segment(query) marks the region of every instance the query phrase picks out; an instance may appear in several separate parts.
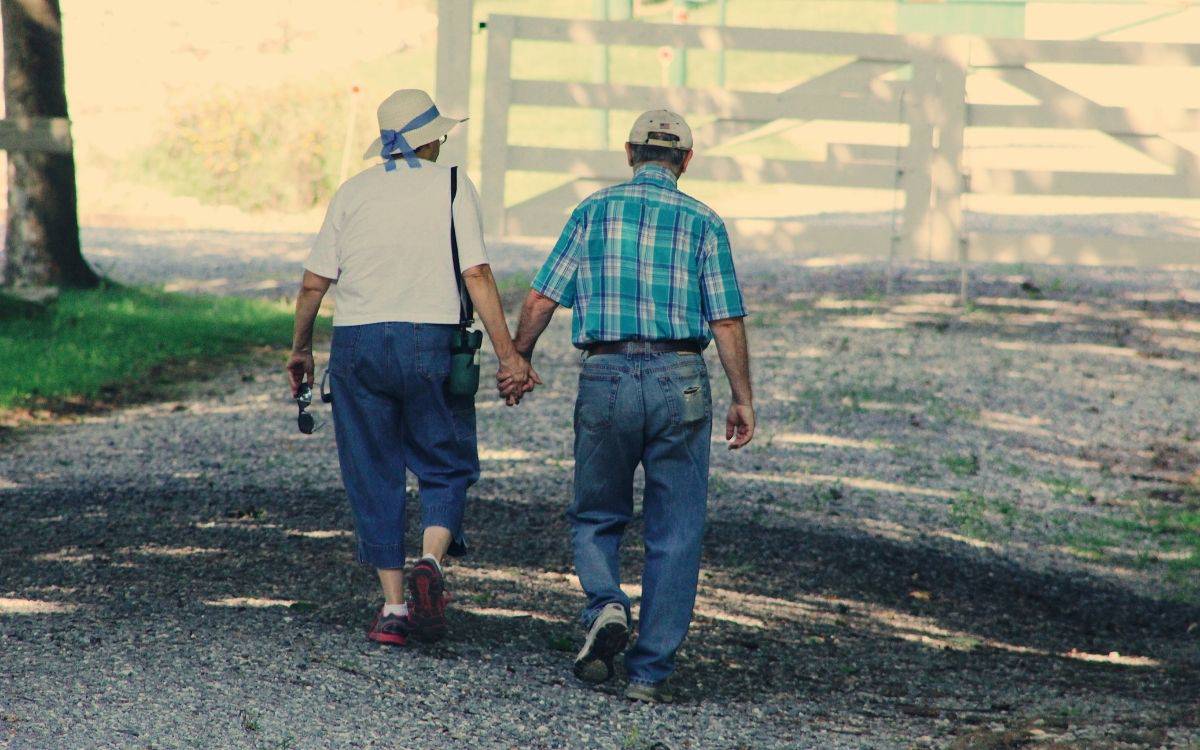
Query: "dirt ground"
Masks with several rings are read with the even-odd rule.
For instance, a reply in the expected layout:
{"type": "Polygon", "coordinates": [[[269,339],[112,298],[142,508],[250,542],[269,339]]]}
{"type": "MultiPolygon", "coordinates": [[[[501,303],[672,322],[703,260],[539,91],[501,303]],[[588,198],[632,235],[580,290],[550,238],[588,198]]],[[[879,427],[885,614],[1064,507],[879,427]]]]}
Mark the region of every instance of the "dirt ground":
{"type": "MultiPolygon", "coordinates": [[[[480,395],[480,446],[484,472],[467,513],[474,552],[448,569],[454,598],[452,635],[441,647],[389,650],[368,645],[360,633],[376,600],[371,577],[352,563],[351,527],[328,424],[313,437],[299,436],[276,362],[243,365],[166,395],[164,401],[8,435],[0,454],[0,747],[805,748],[1187,748],[1200,744],[1200,552],[1196,474],[1200,467],[1200,276],[1191,273],[1015,267],[978,269],[970,308],[953,307],[954,274],[942,268],[904,267],[888,299],[875,266],[827,267],[748,261],[741,270],[754,311],[751,335],[761,428],[750,449],[733,454],[714,442],[713,482],[700,599],[677,677],[683,704],[657,710],[628,705],[615,684],[593,692],[569,676],[579,605],[564,515],[571,491],[570,421],[576,365],[564,316],[554,322],[536,363],[547,386],[513,411],[480,395]]],[[[624,572],[635,598],[641,563],[636,522],[625,547],[624,572]]],[[[710,352],[718,418],[727,404],[727,386],[710,352]]],[[[534,255],[512,252],[508,275],[519,280],[534,255]]],[[[255,278],[215,265],[210,278],[255,278]]]]}

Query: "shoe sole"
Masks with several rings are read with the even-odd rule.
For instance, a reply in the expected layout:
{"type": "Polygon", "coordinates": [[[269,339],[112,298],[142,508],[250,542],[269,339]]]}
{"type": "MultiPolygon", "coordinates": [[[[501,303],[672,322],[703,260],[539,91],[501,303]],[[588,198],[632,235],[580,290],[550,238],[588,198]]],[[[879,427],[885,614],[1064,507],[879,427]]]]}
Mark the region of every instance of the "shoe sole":
{"type": "Polygon", "coordinates": [[[406,636],[382,633],[367,633],[367,639],[373,642],[394,646],[405,646],[407,641],[406,636]]]}
{"type": "Polygon", "coordinates": [[[419,640],[426,642],[433,642],[443,638],[447,630],[443,598],[444,586],[440,576],[434,571],[420,566],[410,574],[408,584],[411,597],[409,617],[413,624],[413,635],[419,640]]]}
{"type": "Polygon", "coordinates": [[[617,622],[612,622],[601,628],[596,634],[591,647],[585,655],[574,663],[573,672],[578,679],[593,684],[601,684],[614,675],[613,658],[622,651],[628,643],[629,632],[626,626],[617,622]],[[604,667],[603,675],[595,669],[599,666],[604,667]]]}

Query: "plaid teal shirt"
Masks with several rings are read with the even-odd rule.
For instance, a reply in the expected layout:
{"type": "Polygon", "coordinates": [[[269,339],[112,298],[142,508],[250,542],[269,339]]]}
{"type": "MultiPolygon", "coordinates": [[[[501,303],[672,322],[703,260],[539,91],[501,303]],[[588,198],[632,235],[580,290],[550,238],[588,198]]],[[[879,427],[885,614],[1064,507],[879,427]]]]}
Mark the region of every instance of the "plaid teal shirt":
{"type": "Polygon", "coordinates": [[[534,290],[563,306],[574,307],[573,343],[581,349],[592,343],[631,340],[696,340],[706,345],[712,338],[707,322],[747,315],[736,275],[727,232],[722,220],[712,209],[678,190],[674,174],[658,164],[640,166],[632,181],[601,190],[584,200],[573,212],[550,255],[531,285],[534,290]]]}

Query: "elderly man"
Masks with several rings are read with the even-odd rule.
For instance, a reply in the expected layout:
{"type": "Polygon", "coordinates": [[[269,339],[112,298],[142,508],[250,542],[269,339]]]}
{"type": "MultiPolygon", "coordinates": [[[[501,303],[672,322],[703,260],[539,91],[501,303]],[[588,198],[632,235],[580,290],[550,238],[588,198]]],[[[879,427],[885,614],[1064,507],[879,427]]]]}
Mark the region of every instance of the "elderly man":
{"type": "MultiPolygon", "coordinates": [[[[570,509],[576,570],[588,601],[581,620],[588,633],[573,667],[577,677],[597,684],[613,676],[613,658],[626,647],[631,627],[630,600],[621,589],[618,552],[624,531],[633,514],[633,477],[639,462],[644,468],[645,561],[637,642],[626,658],[629,699],[667,702],[673,697],[666,684],[693,613],[706,511],[712,411],[709,377],[701,353],[713,336],[733,393],[725,427],[730,449],[750,443],[755,429],[743,304],[724,223],[714,211],[678,190],[677,181],[692,160],[692,133],[680,115],[661,110],[645,112],[634,124],[625,148],[634,179],[591,195],[575,209],[525,301],[515,344],[527,358],[558,306],[573,307],[573,343],[585,351],[575,409],[575,497],[570,509]]],[[[526,389],[506,380],[500,384],[507,394],[526,389]]]]}
{"type": "Polygon", "coordinates": [[[312,326],[325,292],[336,282],[336,307],[329,369],[337,447],[343,480],[356,522],[358,561],[377,570],[385,602],[368,629],[369,640],[403,646],[410,633],[425,641],[440,638],[446,629],[442,557],[461,553],[465,547],[462,525],[467,490],[479,477],[473,395],[454,395],[450,387],[451,347],[475,305],[500,363],[498,377],[527,391],[536,378],[526,359],[515,352],[485,251],[477,192],[466,174],[435,164],[444,138],[459,121],[442,116],[425,91],[401,90],[388,97],[377,110],[381,137],[367,153],[383,156],[384,162],[349,179],[335,194],[308,260],[297,302],[293,351],[287,366],[293,393],[313,381],[312,326]],[[406,469],[419,478],[424,552],[408,577],[409,599],[404,597],[406,469]]]}

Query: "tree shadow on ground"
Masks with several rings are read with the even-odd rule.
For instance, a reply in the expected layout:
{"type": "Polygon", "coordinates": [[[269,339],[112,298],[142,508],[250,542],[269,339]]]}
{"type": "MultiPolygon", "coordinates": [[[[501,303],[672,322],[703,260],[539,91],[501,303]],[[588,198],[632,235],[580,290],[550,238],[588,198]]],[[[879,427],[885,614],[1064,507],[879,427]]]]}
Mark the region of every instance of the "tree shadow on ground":
{"type": "MultiPolygon", "coordinates": [[[[1029,570],[1002,559],[931,542],[902,542],[810,522],[780,528],[726,515],[709,523],[697,617],[680,659],[680,686],[690,699],[740,701],[766,694],[812,699],[835,693],[865,703],[953,703],[983,711],[1008,711],[1000,686],[1023,682],[1070,693],[1109,694],[1178,707],[1200,692],[1200,663],[1189,627],[1200,621],[1200,608],[1155,600],[1086,575],[1029,570]],[[1144,661],[1121,662],[1109,652],[1144,661]]],[[[375,599],[373,577],[353,565],[344,494],[252,493],[229,497],[205,491],[183,490],[131,495],[5,493],[8,544],[0,554],[7,595],[82,606],[78,617],[95,621],[100,632],[114,620],[184,616],[197,601],[214,608],[288,607],[288,616],[361,628],[375,599]]],[[[473,551],[450,571],[456,613],[453,637],[429,655],[444,658],[512,657],[538,654],[565,675],[579,636],[575,620],[582,601],[572,571],[563,496],[525,503],[489,496],[473,499],[469,514],[473,551]]],[[[623,566],[627,583],[640,575],[640,520],[628,530],[623,566]]]]}

